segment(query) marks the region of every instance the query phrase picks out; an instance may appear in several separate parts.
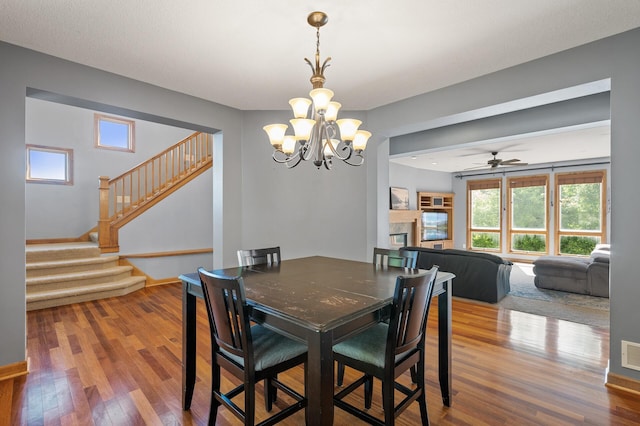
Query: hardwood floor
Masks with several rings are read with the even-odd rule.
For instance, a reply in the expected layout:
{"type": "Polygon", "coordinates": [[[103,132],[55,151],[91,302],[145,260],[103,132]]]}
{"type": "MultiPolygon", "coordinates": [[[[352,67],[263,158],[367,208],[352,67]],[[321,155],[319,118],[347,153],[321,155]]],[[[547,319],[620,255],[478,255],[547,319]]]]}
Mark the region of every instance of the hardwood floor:
{"type": "MultiPolygon", "coordinates": [[[[207,424],[210,380],[208,328],[204,306],[199,300],[197,380],[192,409],[185,413],[181,408],[181,293],[179,285],[167,285],[140,290],[127,296],[27,312],[29,376],[0,382],[0,425],[176,425],[207,424]]],[[[433,425],[631,425],[640,423],[640,395],[608,389],[604,384],[609,342],[608,330],[457,300],[453,301],[453,405],[449,408],[442,406],[434,362],[427,372],[429,418],[433,425]]],[[[436,343],[437,305],[433,304],[429,322],[429,359],[437,359],[436,343]]],[[[397,425],[414,425],[420,423],[417,403],[399,417],[397,425]]],[[[298,369],[282,379],[302,390],[303,370],[298,369]]],[[[362,423],[336,408],[335,425],[362,423]]],[[[239,424],[226,410],[219,409],[218,425],[239,424]]],[[[381,415],[379,383],[375,386],[373,412],[381,415]]],[[[299,413],[282,424],[295,425],[304,424],[304,413],[299,413]]],[[[261,394],[263,389],[258,389],[257,417],[264,416],[261,394]]],[[[354,377],[347,369],[346,382],[354,377]]]]}

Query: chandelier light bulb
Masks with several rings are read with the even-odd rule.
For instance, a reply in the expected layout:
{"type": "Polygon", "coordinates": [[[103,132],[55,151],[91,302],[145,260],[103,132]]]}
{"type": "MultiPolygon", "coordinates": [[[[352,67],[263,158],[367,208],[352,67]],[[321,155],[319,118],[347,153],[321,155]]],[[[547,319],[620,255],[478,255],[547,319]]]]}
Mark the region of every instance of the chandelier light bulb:
{"type": "Polygon", "coordinates": [[[332,151],[331,147],[332,145],[334,150],[335,150],[340,141],[336,139],[331,139],[329,140],[325,140],[324,145],[324,149],[323,151],[324,157],[328,158],[332,158],[334,155],[333,151],[332,151]]]}
{"type": "Polygon", "coordinates": [[[371,136],[372,135],[369,131],[363,130],[358,130],[355,135],[355,137],[353,141],[353,149],[360,152],[365,150],[368,140],[371,136]]]}
{"type": "Polygon", "coordinates": [[[296,139],[293,135],[288,135],[284,137],[284,138],[282,146],[282,152],[287,155],[291,155],[295,151],[296,139]]]}
{"type": "Polygon", "coordinates": [[[312,130],[315,124],[316,124],[315,120],[309,119],[297,118],[295,119],[291,119],[290,122],[294,129],[295,137],[297,140],[306,141],[310,139],[312,130]]]}
{"type": "Polygon", "coordinates": [[[333,101],[334,102],[329,102],[325,114],[325,120],[328,122],[334,122],[337,118],[338,113],[340,108],[341,108],[341,104],[337,102],[333,101]]]}
{"type": "Polygon", "coordinates": [[[317,88],[312,90],[311,90],[309,94],[313,101],[314,107],[316,112],[320,114],[324,114],[327,109],[330,102],[334,94],[332,90],[324,88],[317,88]]]}
{"type": "Polygon", "coordinates": [[[312,102],[310,99],[304,98],[292,98],[289,102],[292,108],[295,118],[306,118],[309,107],[312,102]]]}
{"type": "Polygon", "coordinates": [[[271,124],[263,127],[263,128],[268,135],[271,144],[277,149],[281,146],[284,138],[284,135],[288,127],[287,125],[283,124],[271,124]]]}
{"type": "Polygon", "coordinates": [[[346,142],[350,142],[354,139],[359,126],[362,122],[356,119],[340,119],[335,122],[339,127],[342,140],[346,142]]]}

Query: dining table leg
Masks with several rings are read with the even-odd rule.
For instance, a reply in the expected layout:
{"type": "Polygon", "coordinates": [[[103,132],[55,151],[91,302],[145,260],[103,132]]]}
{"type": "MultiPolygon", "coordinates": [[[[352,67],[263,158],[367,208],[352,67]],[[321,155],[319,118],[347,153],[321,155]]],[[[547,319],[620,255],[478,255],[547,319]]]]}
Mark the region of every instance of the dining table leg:
{"type": "Polygon", "coordinates": [[[332,425],[334,412],[333,402],[334,380],[333,351],[333,338],[332,334],[329,330],[328,332],[310,332],[307,340],[308,344],[306,388],[308,391],[307,395],[306,420],[306,425],[332,425]]]}
{"type": "Polygon", "coordinates": [[[452,325],[451,320],[452,298],[452,291],[451,287],[452,279],[442,283],[445,287],[445,291],[438,296],[438,326],[439,330],[438,334],[439,358],[438,356],[439,366],[439,379],[442,397],[444,405],[448,407],[451,406],[452,397],[451,392],[451,382],[452,378],[451,371],[451,359],[452,355],[451,350],[452,325]]]}
{"type": "Polygon", "coordinates": [[[196,297],[188,291],[189,283],[183,282],[182,306],[183,324],[183,330],[182,337],[183,341],[182,372],[182,400],[183,410],[189,410],[191,403],[194,390],[196,374],[196,363],[195,359],[196,349],[196,297]]]}

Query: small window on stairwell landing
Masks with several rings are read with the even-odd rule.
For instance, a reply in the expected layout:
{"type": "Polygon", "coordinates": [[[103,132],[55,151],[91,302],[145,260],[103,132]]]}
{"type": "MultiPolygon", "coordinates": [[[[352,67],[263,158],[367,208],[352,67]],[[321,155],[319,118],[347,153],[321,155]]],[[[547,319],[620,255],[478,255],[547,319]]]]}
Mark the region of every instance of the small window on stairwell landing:
{"type": "Polygon", "coordinates": [[[73,150],[61,148],[27,144],[26,147],[26,182],[31,183],[59,184],[66,185],[73,185],[73,150]]]}
{"type": "Polygon", "coordinates": [[[134,136],[135,134],[135,122],[127,119],[99,114],[94,114],[94,134],[95,146],[100,148],[130,152],[135,152],[134,136]]]}

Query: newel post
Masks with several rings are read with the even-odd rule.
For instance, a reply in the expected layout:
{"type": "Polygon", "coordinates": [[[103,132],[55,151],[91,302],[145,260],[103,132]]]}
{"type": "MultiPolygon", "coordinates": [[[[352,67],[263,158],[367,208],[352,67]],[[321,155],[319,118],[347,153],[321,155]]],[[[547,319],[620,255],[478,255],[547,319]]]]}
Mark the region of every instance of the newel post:
{"type": "Polygon", "coordinates": [[[98,239],[99,247],[105,251],[113,251],[114,246],[117,252],[118,247],[117,238],[117,230],[112,228],[109,215],[109,177],[105,176],[99,176],[99,210],[98,233],[98,239]],[[114,232],[116,233],[114,238],[114,232]]]}

